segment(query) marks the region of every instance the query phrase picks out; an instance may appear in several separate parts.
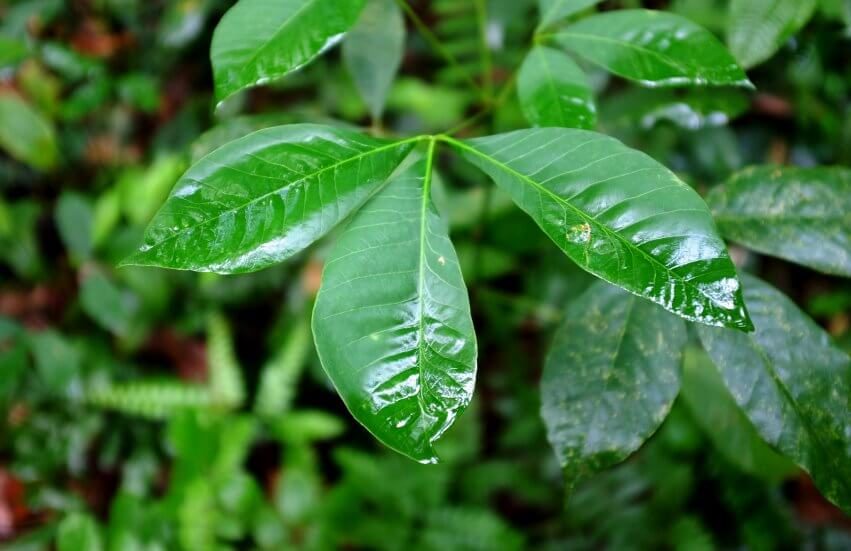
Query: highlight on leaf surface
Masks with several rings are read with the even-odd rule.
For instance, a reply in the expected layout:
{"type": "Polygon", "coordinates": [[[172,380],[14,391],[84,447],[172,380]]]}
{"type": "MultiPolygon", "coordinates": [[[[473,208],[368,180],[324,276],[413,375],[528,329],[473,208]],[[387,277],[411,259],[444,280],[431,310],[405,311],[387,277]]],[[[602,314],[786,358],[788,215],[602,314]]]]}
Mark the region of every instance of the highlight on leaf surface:
{"type": "Polygon", "coordinates": [[[585,130],[547,128],[514,131],[504,134],[461,141],[443,138],[469,161],[491,176],[561,249],[583,269],[607,281],[654,302],[683,318],[705,324],[731,327],[746,331],[753,330],[742,297],[736,271],[707,206],[698,194],[666,168],[645,154],[627,147],[613,138],[585,130]]]}
{"type": "Polygon", "coordinates": [[[148,226],[140,249],[124,261],[123,265],[140,265],[222,273],[236,273],[256,271],[294,255],[328,232],[375,193],[420,138],[392,141],[373,138],[353,131],[311,124],[268,127],[222,146],[200,160],[180,178],[168,199],[148,226]]]}
{"type": "Polygon", "coordinates": [[[433,445],[471,401],[475,379],[477,349],[467,293],[447,226],[435,209],[430,190],[435,141],[431,142],[427,159],[419,161],[392,179],[353,219],[343,232],[326,264],[314,311],[313,326],[314,338],[323,367],[354,417],[386,445],[424,464],[438,461],[433,445]]]}

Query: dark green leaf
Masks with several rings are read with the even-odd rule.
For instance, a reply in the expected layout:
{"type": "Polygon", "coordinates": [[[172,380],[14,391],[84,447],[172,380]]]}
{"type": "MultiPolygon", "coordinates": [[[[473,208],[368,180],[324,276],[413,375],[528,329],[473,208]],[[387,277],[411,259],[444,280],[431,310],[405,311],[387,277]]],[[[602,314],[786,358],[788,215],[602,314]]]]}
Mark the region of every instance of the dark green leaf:
{"type": "Polygon", "coordinates": [[[733,399],[712,362],[703,351],[695,348],[688,348],[685,354],[681,395],[695,420],[720,453],[730,462],[750,474],[776,483],[792,474],[795,470],[794,464],[769,447],[760,437],[751,423],[733,399]]]}
{"type": "Polygon", "coordinates": [[[540,23],[539,28],[547,27],[554,23],[567,18],[577,13],[601,2],[603,0],[538,0],[540,16],[540,23]]]}
{"type": "Polygon", "coordinates": [[[223,273],[234,273],[255,271],[292,256],[325,234],[349,214],[361,206],[382,184],[411,149],[417,138],[394,142],[372,138],[351,131],[307,124],[274,127],[258,131],[219,148],[195,164],[179,180],[167,201],[148,226],[142,247],[124,262],[130,265],[146,265],[223,273]]]}
{"type": "Polygon", "coordinates": [[[305,65],[340,40],[345,32],[354,24],[365,0],[241,0],[224,15],[214,33],[211,46],[211,54],[217,98],[220,102],[240,90],[277,79],[305,65]]]}
{"type": "Polygon", "coordinates": [[[698,130],[702,128],[723,126],[746,111],[750,104],[748,97],[742,90],[730,88],[722,89],[694,89],[688,90],[631,88],[621,93],[609,96],[600,104],[600,119],[605,127],[616,126],[630,129],[637,125],[649,130],[664,121],[689,130],[698,130]]]}
{"type": "Polygon", "coordinates": [[[313,324],[314,337],[323,366],[354,417],[386,445],[424,464],[437,461],[432,445],[471,401],[476,369],[476,344],[466,290],[445,222],[437,214],[430,196],[431,167],[434,141],[427,160],[418,162],[393,179],[353,220],[343,233],[326,265],[314,313],[313,324]]]}
{"type": "Polygon", "coordinates": [[[587,17],[561,31],[546,35],[558,43],[615,74],[651,87],[669,86],[724,85],[752,87],[745,74],[725,47],[708,31],[686,19],[673,14],[646,10],[620,10],[587,17]]]}
{"type": "Polygon", "coordinates": [[[92,231],[93,211],[91,203],[85,196],[74,192],[67,192],[62,194],[57,202],[55,213],[55,219],[58,231],[73,261],[78,264],[88,259],[92,249],[92,231]]]}
{"type": "Polygon", "coordinates": [[[12,157],[33,167],[40,170],[46,170],[52,168],[58,160],[58,152],[54,129],[50,122],[28,104],[16,96],[3,93],[0,97],[0,147],[9,153],[12,157]]]}
{"type": "Polygon", "coordinates": [[[519,72],[518,79],[518,92],[524,114],[530,123],[537,126],[555,126],[585,128],[594,128],[596,121],[596,111],[590,86],[582,69],[567,55],[557,50],[538,45],[527,56],[519,72]]]}
{"type": "Polygon", "coordinates": [[[812,475],[816,485],[826,497],[847,511],[851,511],[851,409],[848,402],[851,395],[851,359],[831,343],[829,336],[793,304],[784,294],[752,276],[743,275],[744,294],[757,330],[751,334],[705,327],[698,328],[701,341],[718,368],[734,399],[745,412],[763,439],[793,460],[812,475]]]}
{"type": "Polygon", "coordinates": [[[768,59],[781,47],[784,42],[800,30],[811,17],[817,4],[817,0],[731,0],[727,36],[727,41],[732,52],[744,68],[750,68],[768,59]]]}
{"type": "Polygon", "coordinates": [[[360,94],[367,104],[374,119],[380,119],[388,92],[400,65],[404,54],[405,28],[403,15],[395,0],[368,0],[356,24],[346,38],[342,47],[343,60],[357,87],[360,94]]]}
{"type": "Polygon", "coordinates": [[[801,168],[764,166],[749,168],[733,176],[728,182],[712,191],[707,198],[720,230],[725,237],[760,252],[801,264],[826,273],[851,277],[851,170],[837,167],[801,168]]]}
{"type": "Polygon", "coordinates": [[[558,330],[546,362],[541,382],[542,416],[547,427],[548,437],[564,470],[567,484],[570,489],[578,481],[622,461],[634,452],[655,432],[667,415],[679,390],[681,357],[687,338],[685,323],[657,306],[603,282],[597,282],[569,306],[565,322],[558,330]]]}
{"type": "Polygon", "coordinates": [[[548,128],[522,131],[464,141],[445,138],[471,162],[490,175],[569,257],[590,273],[654,302],[689,320],[747,330],[752,328],[743,303],[735,270],[722,239],[717,233],[709,210],[698,194],[664,167],[643,153],[630,149],[614,139],[590,131],[548,128]]]}

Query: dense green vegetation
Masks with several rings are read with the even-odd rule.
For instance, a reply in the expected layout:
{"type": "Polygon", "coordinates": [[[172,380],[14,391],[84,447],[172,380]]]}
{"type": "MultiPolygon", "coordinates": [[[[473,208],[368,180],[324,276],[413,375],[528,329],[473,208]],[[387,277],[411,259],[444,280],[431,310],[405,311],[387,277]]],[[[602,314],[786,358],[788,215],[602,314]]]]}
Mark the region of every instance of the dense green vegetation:
{"type": "Polygon", "coordinates": [[[851,544],[851,282],[851,3],[843,0],[398,0],[86,0],[10,0],[0,13],[0,549],[675,549],[847,549],[851,544]]]}

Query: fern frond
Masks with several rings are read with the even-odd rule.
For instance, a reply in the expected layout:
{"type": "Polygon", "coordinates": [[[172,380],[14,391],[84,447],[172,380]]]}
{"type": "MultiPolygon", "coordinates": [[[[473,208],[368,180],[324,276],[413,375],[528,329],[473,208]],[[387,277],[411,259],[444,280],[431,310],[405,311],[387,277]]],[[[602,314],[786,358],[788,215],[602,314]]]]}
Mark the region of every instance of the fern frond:
{"type": "Polygon", "coordinates": [[[241,370],[235,355],[231,329],[226,319],[219,313],[213,313],[208,317],[207,330],[207,351],[210,391],[216,402],[226,407],[236,409],[241,406],[245,398],[245,389],[241,370]]]}
{"type": "Polygon", "coordinates": [[[311,337],[309,316],[303,315],[290,330],[279,349],[263,368],[254,408],[257,413],[264,416],[279,416],[290,410],[292,403],[311,343],[311,337]]]}
{"type": "Polygon", "coordinates": [[[183,410],[208,407],[212,404],[212,396],[206,388],[173,381],[145,381],[121,384],[89,391],[84,398],[86,402],[97,407],[118,411],[125,414],[159,420],[168,418],[183,410]]]}

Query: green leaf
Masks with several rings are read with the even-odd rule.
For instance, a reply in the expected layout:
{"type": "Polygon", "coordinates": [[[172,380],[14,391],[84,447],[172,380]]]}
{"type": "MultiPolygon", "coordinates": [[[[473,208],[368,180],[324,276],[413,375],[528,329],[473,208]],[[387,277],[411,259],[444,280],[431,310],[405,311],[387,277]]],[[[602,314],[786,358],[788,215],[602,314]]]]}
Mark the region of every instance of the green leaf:
{"type": "Polygon", "coordinates": [[[99,551],[103,549],[102,541],[96,521],[91,516],[81,513],[71,513],[62,520],[58,527],[57,534],[57,547],[58,551],[99,551]]]}
{"type": "Polygon", "coordinates": [[[103,388],[98,388],[88,391],[85,397],[87,403],[102,408],[151,419],[167,419],[182,411],[189,409],[208,408],[213,402],[210,392],[204,387],[173,381],[139,381],[122,384],[117,384],[103,388]]]}
{"type": "Polygon", "coordinates": [[[707,199],[720,230],[724,236],[759,252],[788,260],[826,273],[851,277],[851,170],[837,167],[801,168],[764,166],[749,168],[736,174],[725,184],[712,190],[707,199]]]}
{"type": "Polygon", "coordinates": [[[55,213],[55,219],[58,231],[74,263],[79,264],[86,260],[90,257],[92,249],[93,208],[89,199],[78,193],[64,191],[57,202],[55,213]]]}
{"type": "Polygon", "coordinates": [[[0,147],[7,152],[10,156],[39,170],[47,170],[56,165],[59,156],[56,141],[55,132],[52,124],[26,102],[14,95],[2,94],[0,98],[0,147]]]}
{"type": "Polygon", "coordinates": [[[672,86],[725,85],[753,87],[745,74],[728,51],[710,32],[686,19],[670,13],[645,10],[620,10],[590,16],[560,31],[545,36],[615,74],[651,87],[672,86]]]}
{"type": "Polygon", "coordinates": [[[727,42],[732,52],[744,68],[750,68],[770,58],[782,45],[787,40],[800,30],[811,17],[817,4],[817,0],[731,0],[729,11],[727,34],[727,42]]]}
{"type": "Polygon", "coordinates": [[[119,287],[102,273],[93,273],[83,281],[80,291],[80,302],[84,312],[105,329],[119,336],[127,336],[137,319],[136,317],[140,307],[139,299],[132,293],[119,287]]]}
{"type": "Polygon", "coordinates": [[[380,119],[389,90],[403,58],[405,42],[405,27],[403,14],[394,0],[368,0],[356,24],[346,38],[342,46],[343,60],[347,69],[352,76],[360,94],[369,107],[373,119],[380,119]]]}
{"type": "Polygon", "coordinates": [[[353,416],[386,445],[420,462],[431,463],[437,460],[432,446],[468,404],[473,393],[477,349],[466,290],[445,221],[440,218],[431,200],[430,187],[435,141],[431,142],[427,160],[418,162],[393,179],[353,220],[343,233],[326,265],[314,312],[313,333],[322,364],[353,416]]]}
{"type": "Polygon", "coordinates": [[[544,28],[588,8],[600,3],[603,0],[538,0],[540,16],[540,23],[539,28],[544,28]]]}
{"type": "Polygon", "coordinates": [[[731,463],[748,473],[776,484],[792,474],[796,470],[794,464],[769,447],[760,437],[751,423],[733,399],[714,365],[703,351],[695,348],[688,348],[685,354],[681,395],[695,420],[719,452],[731,463]]]}
{"type": "Polygon", "coordinates": [[[211,48],[216,97],[220,102],[240,90],[280,78],[302,67],[340,40],[345,32],[354,24],[365,0],[240,0],[223,17],[214,32],[211,48]]]}
{"type": "Polygon", "coordinates": [[[567,485],[570,489],[580,480],[620,462],[637,450],[656,430],[668,414],[679,390],[681,357],[687,338],[685,323],[653,304],[642,300],[604,282],[597,282],[571,304],[566,313],[566,321],[558,330],[547,358],[541,382],[542,416],[547,427],[548,438],[564,470],[567,485]]]}
{"type": "Polygon", "coordinates": [[[316,125],[305,124],[266,128],[220,147],[191,167],[179,180],[166,203],[155,216],[145,234],[144,243],[137,252],[124,261],[124,265],[144,265],[223,273],[235,273],[255,271],[281,261],[299,252],[329,231],[377,191],[419,138],[393,142],[371,138],[351,131],[316,125]]]}
{"type": "Polygon", "coordinates": [[[211,394],[217,403],[229,408],[239,408],[245,399],[245,389],[241,369],[235,354],[232,332],[226,319],[220,313],[213,313],[208,317],[207,326],[207,351],[209,375],[209,383],[211,394]]]}
{"type": "Polygon", "coordinates": [[[254,408],[259,415],[270,417],[281,416],[289,412],[296,393],[298,381],[301,374],[311,347],[310,321],[306,315],[301,315],[295,322],[278,350],[264,366],[262,370],[254,408]]]}
{"type": "Polygon", "coordinates": [[[744,91],[732,88],[714,89],[691,89],[687,90],[631,88],[620,93],[607,96],[600,106],[600,118],[602,125],[611,131],[613,125],[629,130],[637,126],[647,129],[653,128],[661,122],[665,121],[687,130],[698,130],[703,128],[725,126],[733,119],[746,112],[750,104],[748,96],[744,91]]]}
{"type": "Polygon", "coordinates": [[[591,89],[586,76],[580,67],[567,55],[557,50],[542,46],[535,46],[527,56],[520,69],[518,77],[518,93],[525,118],[535,126],[555,126],[585,128],[594,128],[596,121],[596,111],[591,89]]]}
{"type": "Polygon", "coordinates": [[[632,293],[644,297],[689,320],[747,330],[753,329],[742,299],[735,270],[724,243],[717,233],[709,210],[698,194],[664,167],[643,153],[631,149],[612,138],[584,130],[546,128],[520,131],[463,141],[443,137],[467,159],[492,177],[566,254],[583,269],[632,293]]]}
{"type": "Polygon", "coordinates": [[[847,512],[851,511],[851,409],[848,404],[851,393],[851,359],[831,343],[829,336],[802,312],[782,293],[756,278],[743,274],[744,294],[756,327],[756,332],[748,335],[739,332],[702,327],[698,328],[701,341],[718,368],[725,383],[735,400],[748,416],[763,439],[808,471],[823,494],[847,512]]]}
{"type": "Polygon", "coordinates": [[[29,49],[27,45],[23,40],[0,33],[0,68],[13,65],[29,56],[29,49]]]}

